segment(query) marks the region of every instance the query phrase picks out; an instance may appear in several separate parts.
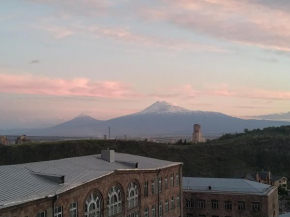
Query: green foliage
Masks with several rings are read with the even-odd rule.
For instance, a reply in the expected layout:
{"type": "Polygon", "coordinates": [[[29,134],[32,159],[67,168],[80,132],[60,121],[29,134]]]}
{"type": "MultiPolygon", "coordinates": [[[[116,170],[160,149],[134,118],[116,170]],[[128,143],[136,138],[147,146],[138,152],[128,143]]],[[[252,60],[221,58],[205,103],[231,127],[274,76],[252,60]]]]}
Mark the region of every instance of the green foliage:
{"type": "Polygon", "coordinates": [[[283,188],[279,186],[278,189],[278,193],[280,196],[284,195],[282,196],[288,196],[288,191],[283,188]]]}
{"type": "MultiPolygon", "coordinates": [[[[140,141],[102,140],[83,140],[26,144],[10,146],[0,146],[0,165],[16,164],[57,159],[71,157],[98,154],[103,150],[108,148],[113,149],[119,152],[132,154],[179,162],[183,162],[183,172],[185,176],[220,177],[238,177],[244,174],[254,171],[259,171],[262,169],[271,170],[273,174],[289,177],[290,173],[289,167],[290,163],[290,138],[289,134],[290,130],[289,126],[278,128],[268,128],[264,130],[260,130],[248,131],[247,134],[226,134],[219,139],[209,141],[192,145],[178,145],[164,144],[140,141]]],[[[181,144],[186,143],[181,140],[181,144]]]]}

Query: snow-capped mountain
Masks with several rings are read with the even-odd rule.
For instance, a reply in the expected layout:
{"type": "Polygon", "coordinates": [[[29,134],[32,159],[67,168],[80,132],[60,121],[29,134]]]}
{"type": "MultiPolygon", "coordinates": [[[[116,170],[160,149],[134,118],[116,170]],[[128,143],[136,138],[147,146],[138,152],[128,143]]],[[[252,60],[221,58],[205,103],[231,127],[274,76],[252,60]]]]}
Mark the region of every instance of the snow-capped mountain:
{"type": "Polygon", "coordinates": [[[204,133],[212,133],[216,134],[242,132],[245,128],[252,129],[274,126],[289,125],[289,122],[256,120],[246,120],[229,116],[218,112],[200,111],[192,111],[178,106],[172,105],[164,101],[160,102],[158,101],[141,111],[134,114],[124,116],[105,121],[99,121],[85,114],[80,115],[71,120],[50,128],[34,130],[13,130],[0,132],[0,134],[9,135],[17,135],[24,134],[32,136],[96,136],[100,137],[108,133],[109,126],[111,130],[111,138],[123,136],[125,135],[138,137],[139,136],[152,136],[156,135],[160,136],[165,135],[191,135],[193,130],[193,125],[197,123],[200,124],[204,133]]]}
{"type": "Polygon", "coordinates": [[[187,113],[191,111],[179,106],[175,106],[164,101],[158,101],[156,102],[150,106],[139,112],[134,115],[154,114],[158,114],[171,113],[187,113]]]}

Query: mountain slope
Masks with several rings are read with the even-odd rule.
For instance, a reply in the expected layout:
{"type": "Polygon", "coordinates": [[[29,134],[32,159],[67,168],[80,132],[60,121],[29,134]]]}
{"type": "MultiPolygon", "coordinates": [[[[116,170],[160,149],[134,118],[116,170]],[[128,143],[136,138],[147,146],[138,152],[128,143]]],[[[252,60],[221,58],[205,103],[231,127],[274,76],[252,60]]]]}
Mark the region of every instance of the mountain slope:
{"type": "Polygon", "coordinates": [[[210,133],[217,134],[241,132],[246,128],[250,130],[260,128],[260,129],[271,126],[276,126],[289,125],[290,122],[257,120],[246,120],[229,116],[218,112],[198,111],[193,111],[177,106],[172,105],[166,102],[159,102],[159,101],[139,112],[129,115],[116,118],[106,121],[100,121],[83,114],[71,120],[56,126],[44,129],[34,130],[21,130],[0,132],[0,134],[12,135],[25,134],[32,136],[57,136],[82,137],[86,136],[95,137],[103,137],[103,135],[108,135],[108,129],[110,126],[111,132],[111,138],[128,136],[131,137],[178,135],[191,135],[193,130],[193,124],[201,124],[203,133],[208,134],[210,133]]]}

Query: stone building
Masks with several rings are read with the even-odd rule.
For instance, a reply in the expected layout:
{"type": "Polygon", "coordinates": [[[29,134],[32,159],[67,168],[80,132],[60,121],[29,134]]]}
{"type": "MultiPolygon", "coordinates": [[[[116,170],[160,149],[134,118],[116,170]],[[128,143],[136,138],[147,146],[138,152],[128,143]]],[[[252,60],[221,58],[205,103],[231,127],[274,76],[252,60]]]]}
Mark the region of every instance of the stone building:
{"type": "Polygon", "coordinates": [[[230,179],[208,178],[189,178],[183,177],[183,198],[184,210],[183,212],[185,217],[279,217],[278,191],[277,187],[242,179],[230,179]]]}
{"type": "Polygon", "coordinates": [[[177,163],[133,155],[117,153],[111,150],[107,150],[98,155],[94,155],[42,162],[5,166],[0,166],[0,174],[5,174],[5,176],[0,176],[0,217],[112,217],[159,217],[163,216],[178,217],[183,216],[182,211],[182,187],[181,183],[182,171],[182,163],[177,163]]]}
{"type": "Polygon", "coordinates": [[[0,136],[0,145],[9,145],[9,144],[8,140],[6,136],[0,136]]]}
{"type": "Polygon", "coordinates": [[[285,188],[283,189],[287,190],[287,178],[282,176],[272,175],[271,171],[260,171],[262,172],[251,173],[247,174],[244,178],[248,180],[255,181],[257,182],[266,184],[271,185],[278,187],[285,188]]]}
{"type": "Polygon", "coordinates": [[[15,140],[15,144],[21,144],[29,142],[31,142],[31,139],[25,135],[24,135],[17,137],[17,139],[15,140]]]}

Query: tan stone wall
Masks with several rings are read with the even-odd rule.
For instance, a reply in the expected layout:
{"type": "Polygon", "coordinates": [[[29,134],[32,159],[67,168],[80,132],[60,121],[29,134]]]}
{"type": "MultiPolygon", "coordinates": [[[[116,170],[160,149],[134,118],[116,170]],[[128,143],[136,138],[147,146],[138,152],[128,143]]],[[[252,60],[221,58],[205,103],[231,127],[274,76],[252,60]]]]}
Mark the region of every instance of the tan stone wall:
{"type": "MultiPolygon", "coordinates": [[[[158,205],[159,201],[163,201],[163,216],[174,217],[182,216],[182,197],[181,188],[182,180],[181,165],[161,169],[160,171],[144,171],[140,170],[132,171],[120,171],[83,185],[81,186],[59,195],[54,204],[55,207],[62,206],[63,208],[63,217],[69,217],[70,209],[70,204],[77,201],[78,207],[78,217],[84,217],[84,207],[87,196],[92,192],[96,190],[100,192],[103,198],[103,208],[106,217],[107,210],[106,203],[107,205],[108,192],[111,187],[117,183],[123,187],[123,212],[121,216],[127,216],[128,213],[139,211],[141,216],[144,217],[144,209],[148,207],[149,209],[149,214],[151,217],[151,209],[154,204],[156,208],[156,216],[158,216],[158,205]],[[140,186],[140,192],[139,206],[131,210],[127,210],[127,188],[132,181],[137,181],[140,186]],[[165,209],[165,199],[171,200],[171,197],[174,197],[175,203],[175,209],[170,211],[169,213],[164,213],[165,209]],[[158,184],[157,180],[157,176],[162,177],[162,191],[159,195],[157,189],[158,184]],[[156,181],[155,188],[156,190],[154,195],[151,194],[151,180],[155,179],[156,181]],[[148,181],[148,196],[145,198],[144,191],[144,185],[145,181],[148,181]],[[170,175],[174,173],[174,187],[170,188],[170,175]],[[168,176],[168,183],[169,189],[165,191],[165,176],[168,176]],[[180,185],[176,186],[176,176],[179,172],[180,185]],[[178,208],[176,199],[177,195],[180,195],[180,208],[178,208]]],[[[48,210],[52,208],[52,200],[41,203],[18,206],[5,211],[0,210],[0,217],[36,217],[36,215],[39,211],[47,209],[48,210]]],[[[51,214],[46,217],[52,217],[52,214],[51,214]]]]}
{"type": "Polygon", "coordinates": [[[193,193],[191,192],[183,192],[183,202],[184,206],[183,211],[185,217],[187,213],[188,214],[193,214],[193,216],[206,215],[204,216],[210,217],[215,215],[225,217],[223,216],[240,217],[257,217],[255,216],[264,217],[273,217],[273,213],[274,211],[272,207],[275,207],[275,216],[278,216],[278,194],[276,190],[269,197],[265,196],[251,195],[225,194],[202,192],[193,193]],[[252,202],[260,202],[260,212],[256,212],[252,211],[252,202]],[[186,208],[186,199],[191,199],[189,198],[193,199],[194,204],[194,208],[190,209],[186,208]],[[247,208],[243,211],[238,210],[238,201],[244,201],[247,208]],[[205,200],[206,205],[204,209],[197,208],[197,204],[198,200],[205,200]],[[232,201],[232,210],[226,210],[224,206],[225,201],[232,201]],[[219,200],[219,208],[215,210],[212,207],[211,200],[219,200]]]}
{"type": "Polygon", "coordinates": [[[269,216],[278,217],[279,215],[279,207],[278,203],[279,205],[278,196],[278,188],[277,188],[273,191],[274,192],[270,194],[268,198],[268,210],[269,216]],[[271,214],[273,215],[270,215],[271,214]]]}

